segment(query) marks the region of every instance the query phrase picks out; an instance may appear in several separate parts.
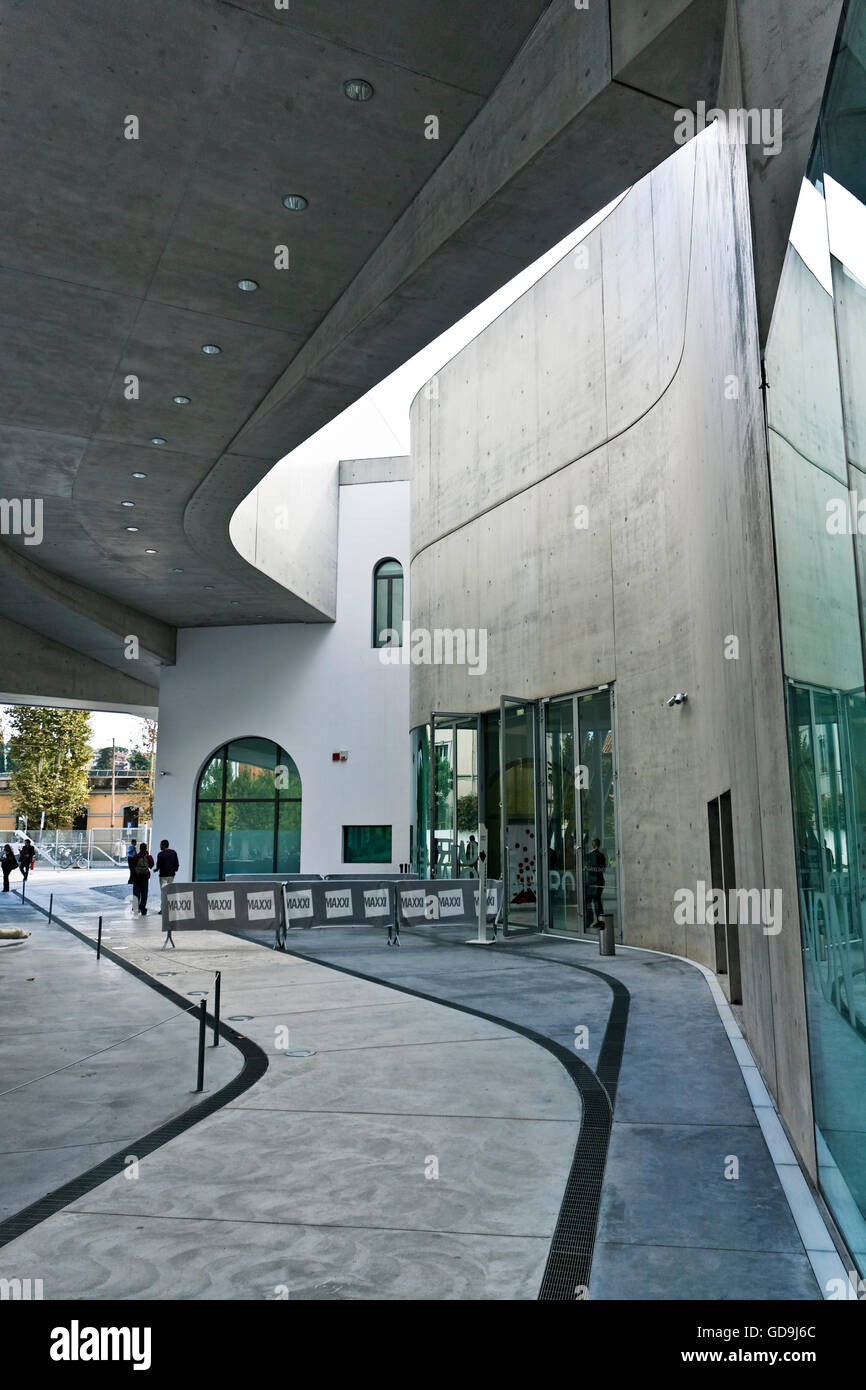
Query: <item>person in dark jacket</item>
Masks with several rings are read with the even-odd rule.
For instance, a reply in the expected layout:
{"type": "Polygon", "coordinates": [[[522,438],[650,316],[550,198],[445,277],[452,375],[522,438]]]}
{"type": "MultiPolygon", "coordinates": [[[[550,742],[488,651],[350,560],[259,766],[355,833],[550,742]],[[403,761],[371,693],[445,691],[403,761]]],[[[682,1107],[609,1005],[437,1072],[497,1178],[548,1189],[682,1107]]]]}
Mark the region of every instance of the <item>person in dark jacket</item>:
{"type": "MultiPolygon", "coordinates": [[[[170,847],[167,838],[160,841],[160,850],[156,859],[156,871],[159,877],[160,890],[170,886],[179,870],[179,860],[175,851],[170,847]]],[[[160,906],[156,911],[162,911],[160,906]]]]}
{"type": "Polygon", "coordinates": [[[587,909],[593,913],[593,920],[588,923],[589,928],[604,926],[602,902],[602,895],[605,882],[604,870],[607,866],[607,859],[600,847],[599,838],[593,838],[590,852],[586,855],[585,866],[585,877],[587,909]]]}
{"type": "Polygon", "coordinates": [[[25,884],[32,869],[36,855],[36,851],[34,846],[27,836],[18,856],[18,864],[21,870],[25,884]]]}
{"type": "Polygon", "coordinates": [[[138,903],[139,909],[139,915],[146,915],[150,875],[150,871],[154,866],[154,859],[149,855],[146,843],[141,841],[136,855],[130,859],[130,879],[133,889],[133,894],[138,903]]]}
{"type": "Polygon", "coordinates": [[[10,892],[9,878],[12,871],[18,868],[18,863],[14,852],[10,844],[6,843],[3,847],[2,855],[0,855],[0,869],[2,869],[3,885],[2,892],[10,892]]]}

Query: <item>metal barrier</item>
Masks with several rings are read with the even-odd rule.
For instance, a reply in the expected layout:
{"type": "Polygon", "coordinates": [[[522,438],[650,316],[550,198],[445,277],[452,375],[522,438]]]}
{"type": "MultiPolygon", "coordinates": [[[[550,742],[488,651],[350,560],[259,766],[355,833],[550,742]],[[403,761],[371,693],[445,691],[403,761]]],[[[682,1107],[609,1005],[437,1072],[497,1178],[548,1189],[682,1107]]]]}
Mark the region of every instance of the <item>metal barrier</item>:
{"type": "MultiPolygon", "coordinates": [[[[362,925],[387,926],[389,936],[398,934],[400,923],[443,923],[468,926],[478,922],[479,894],[478,880],[415,880],[407,887],[399,880],[361,878],[350,880],[283,880],[264,883],[259,879],[174,884],[162,890],[162,928],[167,944],[175,945],[171,934],[177,930],[208,930],[254,928],[273,928],[277,948],[283,946],[288,929],[308,929],[312,927],[362,925]]],[[[492,879],[486,886],[486,920],[495,920],[502,906],[502,881],[492,879]]]]}
{"type": "Polygon", "coordinates": [[[162,929],[166,937],[163,949],[169,944],[174,947],[173,933],[178,930],[206,930],[235,929],[247,927],[272,928],[279,934],[284,922],[281,888],[276,884],[264,885],[259,882],[242,881],[229,884],[217,882],[175,883],[163,889],[161,899],[162,929]]]}

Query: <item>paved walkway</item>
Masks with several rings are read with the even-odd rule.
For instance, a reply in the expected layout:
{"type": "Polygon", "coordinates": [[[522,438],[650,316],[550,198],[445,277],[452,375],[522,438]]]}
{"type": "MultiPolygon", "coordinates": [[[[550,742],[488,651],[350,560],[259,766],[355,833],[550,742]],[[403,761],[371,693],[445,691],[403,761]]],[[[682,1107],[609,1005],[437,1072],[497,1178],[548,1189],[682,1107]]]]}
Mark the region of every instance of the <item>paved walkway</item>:
{"type": "MultiPolygon", "coordinates": [[[[167,971],[222,971],[222,1013],[269,1054],[269,1069],[253,1089],[142,1160],[138,1181],[115,1176],[0,1250],[0,1277],[43,1278],[45,1298],[535,1299],[538,1295],[580,1125],[580,1097],[568,1075],[550,1054],[498,1025],[427,1002],[217,933],[178,935],[178,950],[161,953],[157,916],[140,925],[109,906],[103,942],[155,976],[167,971]],[[290,1050],[316,1049],[311,1057],[286,1055],[290,1050]]],[[[91,934],[108,898],[57,874],[54,901],[66,921],[91,934]]]]}
{"type": "Polygon", "coordinates": [[[0,1250],[0,1277],[44,1277],[46,1297],[439,1299],[573,1297],[588,1283],[590,1299],[819,1299],[824,1272],[836,1274],[829,1236],[802,1207],[803,1179],[767,1121],[769,1097],[741,1066],[703,976],[689,964],[651,953],[626,951],[603,961],[593,946],[544,938],[475,949],[441,927],[404,933],[400,949],[388,949],[382,932],[358,927],[291,933],[291,956],[270,951],[269,940],[203,933],[180,936],[177,952],[159,952],[158,917],[132,922],[95,883],[67,874],[33,891],[46,899],[49,886],[64,920],[91,935],[97,911],[108,911],[105,941],[156,978],[168,971],[223,971],[223,1014],[268,1054],[270,1066],[255,1086],[142,1161],[139,1182],[114,1177],[0,1250]],[[745,1081],[760,1106],[780,1167],[774,1166],[745,1081]],[[784,1189],[794,1192],[813,1263],[791,1213],[784,1189]]]}

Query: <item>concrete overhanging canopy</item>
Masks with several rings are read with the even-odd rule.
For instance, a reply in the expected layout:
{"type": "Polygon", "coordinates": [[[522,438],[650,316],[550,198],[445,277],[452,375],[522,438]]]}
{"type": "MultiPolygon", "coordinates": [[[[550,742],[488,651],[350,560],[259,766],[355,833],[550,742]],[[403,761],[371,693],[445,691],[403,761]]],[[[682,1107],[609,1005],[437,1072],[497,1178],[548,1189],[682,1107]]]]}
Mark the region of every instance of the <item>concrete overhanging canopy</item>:
{"type": "Polygon", "coordinates": [[[269,0],[234,6],[219,0],[89,0],[85,7],[45,0],[10,10],[5,21],[4,214],[0,227],[2,302],[1,495],[43,499],[44,541],[28,547],[24,536],[4,536],[2,572],[15,597],[14,620],[128,680],[122,637],[137,632],[144,654],[139,684],[153,690],[161,665],[174,659],[171,628],[252,621],[328,621],[335,610],[320,574],[333,574],[334,527],[289,560],[280,585],[242,558],[229,539],[229,521],[237,505],[280,458],[675,149],[676,111],[699,103],[783,109],[786,137],[780,155],[749,149],[761,325],[766,330],[841,8],[841,0],[595,0],[477,0],[471,8],[435,0],[324,0],[280,10],[269,0]],[[347,101],[342,83],[361,76],[373,85],[372,101],[347,101]],[[309,200],[301,213],[281,205],[290,192],[309,200]]]}

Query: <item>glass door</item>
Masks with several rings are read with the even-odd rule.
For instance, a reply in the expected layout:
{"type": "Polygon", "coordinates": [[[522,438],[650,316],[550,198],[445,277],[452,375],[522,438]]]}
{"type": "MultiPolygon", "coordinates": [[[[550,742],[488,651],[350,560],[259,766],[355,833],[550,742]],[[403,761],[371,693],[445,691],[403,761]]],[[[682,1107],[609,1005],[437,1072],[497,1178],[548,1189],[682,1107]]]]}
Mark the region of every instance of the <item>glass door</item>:
{"type": "Polygon", "coordinates": [[[504,695],[500,702],[499,750],[501,815],[500,836],[504,900],[503,918],[506,933],[532,932],[540,930],[541,916],[538,841],[538,813],[536,740],[537,736],[537,710],[534,702],[504,695]]]}
{"type": "Polygon", "coordinates": [[[483,754],[480,716],[439,712],[434,712],[431,717],[432,772],[430,778],[431,878],[477,877],[479,845],[479,791],[482,787],[479,769],[483,754]]]}
{"type": "Polygon", "coordinates": [[[596,691],[576,696],[579,760],[580,855],[585,909],[585,929],[593,934],[601,916],[612,916],[617,939],[622,940],[618,896],[618,847],[613,708],[612,689],[604,686],[596,691]]]}
{"type": "Polygon", "coordinates": [[[577,765],[575,732],[577,725],[575,696],[544,701],[541,708],[544,757],[544,785],[546,792],[546,829],[543,876],[547,885],[545,930],[562,931],[572,935],[586,935],[583,882],[581,867],[583,823],[581,813],[580,771],[577,765]]]}

